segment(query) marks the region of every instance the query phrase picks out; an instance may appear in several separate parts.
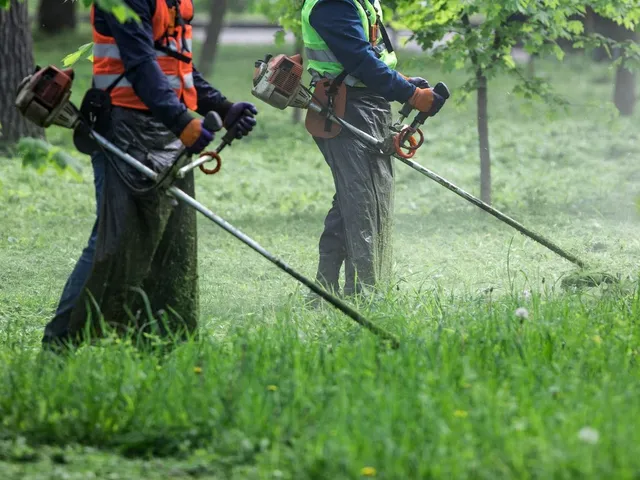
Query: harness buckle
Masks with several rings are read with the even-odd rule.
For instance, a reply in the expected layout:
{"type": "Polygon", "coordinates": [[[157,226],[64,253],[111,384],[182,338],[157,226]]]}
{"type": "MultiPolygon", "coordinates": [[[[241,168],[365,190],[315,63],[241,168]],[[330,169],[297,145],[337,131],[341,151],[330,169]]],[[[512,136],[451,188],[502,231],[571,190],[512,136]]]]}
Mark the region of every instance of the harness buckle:
{"type": "Polygon", "coordinates": [[[379,27],[377,23],[371,25],[370,30],[370,43],[372,47],[376,47],[378,43],[379,27]]]}

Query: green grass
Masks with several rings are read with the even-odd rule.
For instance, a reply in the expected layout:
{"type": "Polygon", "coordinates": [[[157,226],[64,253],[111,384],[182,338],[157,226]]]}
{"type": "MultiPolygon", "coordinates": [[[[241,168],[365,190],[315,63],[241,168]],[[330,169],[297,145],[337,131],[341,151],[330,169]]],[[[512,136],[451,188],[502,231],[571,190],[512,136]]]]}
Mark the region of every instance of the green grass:
{"type": "MultiPolygon", "coordinates": [[[[364,466],[376,469],[376,478],[636,478],[640,475],[638,373],[640,294],[636,278],[640,256],[638,201],[639,117],[621,120],[611,115],[612,73],[604,66],[569,57],[564,65],[540,61],[538,68],[572,104],[568,112],[549,116],[546,107],[534,104],[525,115],[522,101],[509,94],[511,80],[498,79],[489,85],[495,205],[600,268],[623,276],[622,285],[577,292],[562,291],[560,282],[574,267],[398,162],[395,236],[396,282],[381,301],[357,306],[371,319],[400,336],[400,350],[384,350],[371,335],[331,309],[305,311],[295,282],[212,224],[200,219],[201,337],[166,354],[138,351],[125,341],[106,340],[102,348],[84,348],[64,361],[39,354],[40,335],[92,226],[94,209],[90,167],[87,157],[77,156],[85,167],[81,179],[21,168],[19,159],[3,159],[0,176],[0,469],[10,479],[71,478],[360,479],[364,466]],[[515,315],[518,308],[528,309],[528,319],[515,315]]],[[[261,105],[256,134],[225,151],[223,169],[216,177],[198,176],[198,199],[305,274],[314,275],[318,240],[333,191],[330,172],[301,125],[291,125],[290,114],[261,105]]],[[[426,126],[428,141],[418,160],[472,193],[479,192],[478,161],[473,101],[454,108],[453,103],[426,126]]],[[[258,49],[222,47],[213,82],[232,99],[248,99],[254,59],[277,47],[258,49]]],[[[447,82],[454,94],[465,79],[462,73],[444,74],[426,59],[404,56],[403,71],[447,82]]],[[[54,42],[37,42],[37,63],[58,62],[71,49],[54,42]]],[[[89,62],[78,67],[73,99],[78,102],[90,78],[89,62]]],[[[51,128],[47,136],[52,143],[70,147],[69,133],[51,128]]],[[[86,42],[89,38],[69,37],[70,46],[86,42]]]]}

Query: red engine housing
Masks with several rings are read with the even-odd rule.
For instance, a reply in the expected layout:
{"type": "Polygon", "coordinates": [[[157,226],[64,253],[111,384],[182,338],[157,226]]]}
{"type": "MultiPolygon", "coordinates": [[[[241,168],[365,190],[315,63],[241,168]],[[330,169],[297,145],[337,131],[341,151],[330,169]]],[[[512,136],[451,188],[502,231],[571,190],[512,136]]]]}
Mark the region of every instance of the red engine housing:
{"type": "Polygon", "coordinates": [[[273,72],[268,79],[269,83],[273,84],[281,95],[288,97],[294,96],[297,92],[303,75],[303,65],[295,60],[301,59],[299,55],[292,57],[288,57],[284,55],[279,55],[270,62],[269,67],[273,72]]]}

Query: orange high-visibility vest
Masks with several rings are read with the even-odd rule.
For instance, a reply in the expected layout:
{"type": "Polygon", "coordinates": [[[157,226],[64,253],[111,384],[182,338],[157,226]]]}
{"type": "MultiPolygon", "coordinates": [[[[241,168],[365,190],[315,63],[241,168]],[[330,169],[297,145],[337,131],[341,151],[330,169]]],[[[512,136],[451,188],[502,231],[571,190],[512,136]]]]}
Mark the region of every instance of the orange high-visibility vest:
{"type": "MultiPolygon", "coordinates": [[[[192,27],[189,23],[193,17],[194,11],[192,0],[183,0],[178,3],[180,15],[184,21],[182,25],[176,19],[175,7],[169,7],[167,0],[157,0],[156,9],[152,19],[152,28],[158,64],[179,98],[187,108],[193,111],[197,110],[197,96],[192,73],[192,61],[184,61],[192,58],[192,27]]],[[[113,105],[148,111],[148,108],[135,93],[130,82],[124,76],[125,68],[120,56],[120,50],[113,37],[101,34],[95,29],[94,16],[94,6],[91,10],[91,20],[93,27],[93,84],[95,88],[104,89],[111,87],[111,99],[113,105]],[[119,78],[118,83],[113,84],[119,78]]]]}

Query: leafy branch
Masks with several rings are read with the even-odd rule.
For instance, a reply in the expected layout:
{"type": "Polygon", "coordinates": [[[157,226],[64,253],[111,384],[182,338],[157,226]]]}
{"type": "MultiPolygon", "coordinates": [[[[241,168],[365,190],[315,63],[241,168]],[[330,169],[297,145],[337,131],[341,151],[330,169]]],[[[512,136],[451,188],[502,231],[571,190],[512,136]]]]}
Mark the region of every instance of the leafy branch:
{"type": "Polygon", "coordinates": [[[78,161],[59,147],[54,146],[43,140],[29,137],[25,137],[20,139],[17,145],[17,152],[22,159],[22,163],[23,167],[30,167],[42,172],[51,166],[59,173],[67,172],[77,179],[82,179],[80,174],[82,169],[78,161]]]}

